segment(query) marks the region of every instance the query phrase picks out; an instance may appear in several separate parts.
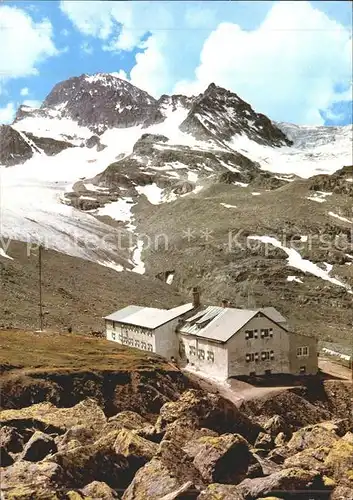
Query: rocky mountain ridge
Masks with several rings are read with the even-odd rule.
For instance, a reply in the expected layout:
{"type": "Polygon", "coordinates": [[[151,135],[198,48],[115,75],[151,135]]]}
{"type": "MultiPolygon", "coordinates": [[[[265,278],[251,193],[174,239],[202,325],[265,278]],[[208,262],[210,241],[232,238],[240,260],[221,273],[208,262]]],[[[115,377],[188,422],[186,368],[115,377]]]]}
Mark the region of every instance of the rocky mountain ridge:
{"type": "Polygon", "coordinates": [[[274,122],[254,110],[236,94],[212,84],[198,97],[164,96],[157,100],[116,76],[99,74],[94,76],[83,75],[58,84],[49,95],[39,110],[21,108],[12,126],[2,127],[1,156],[3,165],[18,165],[2,169],[3,198],[2,229],[4,237],[31,242],[40,238],[52,249],[112,267],[116,270],[145,274],[146,278],[167,277],[172,288],[187,297],[191,286],[200,285],[206,303],[218,303],[223,295],[241,307],[253,304],[278,306],[304,333],[308,329],[329,340],[334,334],[343,340],[348,339],[351,326],[350,311],[352,284],[352,189],[353,183],[350,127],[308,127],[274,122]],[[151,245],[162,234],[164,246],[151,245]]]}

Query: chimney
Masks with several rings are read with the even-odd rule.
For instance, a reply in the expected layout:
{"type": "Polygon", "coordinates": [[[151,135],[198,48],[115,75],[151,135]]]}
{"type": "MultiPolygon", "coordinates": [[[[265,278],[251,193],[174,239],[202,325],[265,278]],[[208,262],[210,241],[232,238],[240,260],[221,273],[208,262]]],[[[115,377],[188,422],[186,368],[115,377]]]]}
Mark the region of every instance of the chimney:
{"type": "Polygon", "coordinates": [[[223,299],[221,303],[221,307],[225,308],[228,307],[229,302],[228,301],[227,299],[223,299]]]}
{"type": "Polygon", "coordinates": [[[192,295],[193,301],[192,299],[193,307],[196,308],[200,306],[200,293],[198,287],[193,287],[192,291],[192,295]]]}

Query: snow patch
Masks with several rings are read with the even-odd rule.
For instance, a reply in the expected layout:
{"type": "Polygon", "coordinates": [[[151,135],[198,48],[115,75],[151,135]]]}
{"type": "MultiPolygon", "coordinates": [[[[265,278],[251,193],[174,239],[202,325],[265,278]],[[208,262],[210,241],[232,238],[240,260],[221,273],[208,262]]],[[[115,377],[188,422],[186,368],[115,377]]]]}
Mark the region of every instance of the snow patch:
{"type": "Polygon", "coordinates": [[[120,272],[124,271],[124,267],[122,265],[114,263],[115,262],[109,261],[97,261],[97,263],[105,267],[107,267],[113,269],[118,272],[120,272]]]}
{"type": "Polygon", "coordinates": [[[169,285],[171,285],[173,281],[174,277],[174,273],[169,273],[167,277],[166,282],[169,285]]]}
{"type": "Polygon", "coordinates": [[[131,270],[134,272],[140,274],[144,274],[145,272],[145,265],[141,258],[142,253],[144,244],[143,240],[139,239],[138,238],[137,244],[134,250],[133,251],[132,257],[132,261],[135,267],[131,270]]]}
{"type": "Polygon", "coordinates": [[[239,181],[236,181],[232,183],[237,186],[244,187],[244,188],[249,186],[249,184],[240,182],[239,181]]]}
{"type": "Polygon", "coordinates": [[[340,221],[345,222],[351,224],[353,224],[353,221],[347,218],[341,216],[332,212],[329,212],[328,215],[329,215],[340,220],[340,221]]]}
{"type": "Polygon", "coordinates": [[[264,243],[270,244],[278,248],[280,248],[287,253],[288,257],[288,266],[293,267],[302,271],[308,273],[339,286],[346,288],[351,294],[352,292],[350,286],[342,282],[336,278],[329,276],[329,272],[320,268],[320,267],[308,260],[302,258],[300,254],[295,249],[286,247],[282,245],[280,241],[273,237],[265,236],[248,236],[248,239],[258,240],[264,243]]]}
{"type": "Polygon", "coordinates": [[[97,210],[97,216],[108,216],[115,220],[125,222],[131,222],[132,216],[131,210],[134,205],[132,198],[121,198],[114,202],[108,203],[102,207],[97,210]]]}
{"type": "Polygon", "coordinates": [[[196,183],[198,179],[198,174],[194,172],[188,172],[188,181],[193,182],[195,182],[196,183]]]}
{"type": "Polygon", "coordinates": [[[220,203],[220,205],[224,206],[226,208],[237,208],[237,206],[229,204],[224,203],[220,203]]]}
{"type": "Polygon", "coordinates": [[[295,276],[291,275],[292,276],[288,276],[287,279],[288,282],[294,282],[303,283],[303,281],[299,278],[295,276]]]}
{"type": "Polygon", "coordinates": [[[152,205],[157,205],[163,202],[163,190],[155,183],[143,186],[138,186],[136,187],[136,191],[140,194],[144,195],[152,205]]]}
{"type": "Polygon", "coordinates": [[[3,249],[3,248],[0,247],[0,257],[2,257],[6,258],[10,260],[14,260],[13,258],[6,253],[3,249]]]}

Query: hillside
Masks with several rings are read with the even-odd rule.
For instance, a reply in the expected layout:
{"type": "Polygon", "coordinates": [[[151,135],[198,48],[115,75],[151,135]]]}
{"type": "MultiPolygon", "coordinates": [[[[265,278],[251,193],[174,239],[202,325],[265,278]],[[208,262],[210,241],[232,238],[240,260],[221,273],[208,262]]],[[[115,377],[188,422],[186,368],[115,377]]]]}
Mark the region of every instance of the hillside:
{"type": "MultiPolygon", "coordinates": [[[[158,307],[171,307],[183,303],[183,296],[159,280],[153,279],[130,272],[119,273],[111,268],[49,250],[42,250],[42,282],[44,325],[45,329],[64,332],[70,327],[76,332],[88,333],[92,331],[102,331],[104,327],[103,317],[122,307],[134,303],[158,307]]],[[[11,241],[6,253],[11,259],[0,255],[0,327],[30,328],[35,329],[39,327],[38,260],[38,251],[33,250],[28,257],[27,251],[29,247],[24,243],[11,241]]]]}
{"type": "MultiPolygon", "coordinates": [[[[275,122],[255,110],[237,94],[211,83],[199,96],[163,95],[158,100],[110,73],[74,77],[57,84],[39,109],[21,107],[13,124],[1,128],[0,153],[2,190],[1,233],[3,237],[26,242],[40,242],[47,248],[46,323],[59,328],[99,328],[100,316],[127,303],[172,305],[182,302],[193,285],[200,285],[204,302],[217,304],[225,297],[239,306],[276,306],[287,316],[296,329],[315,334],[324,339],[350,343],[353,257],[352,225],[353,169],[351,127],[300,126],[275,122]],[[85,260],[71,260],[61,254],[85,260]]],[[[16,260],[0,259],[10,269],[5,288],[4,324],[34,327],[37,277],[34,266],[18,267],[16,260]]]]}

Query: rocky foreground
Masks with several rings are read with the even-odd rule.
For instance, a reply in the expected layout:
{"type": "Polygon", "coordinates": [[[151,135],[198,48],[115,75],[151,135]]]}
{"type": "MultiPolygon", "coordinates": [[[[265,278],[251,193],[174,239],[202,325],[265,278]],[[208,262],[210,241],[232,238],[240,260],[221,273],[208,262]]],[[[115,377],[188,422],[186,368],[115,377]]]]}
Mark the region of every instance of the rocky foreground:
{"type": "Polygon", "coordinates": [[[2,484],[4,499],[103,499],[144,500],[149,499],[250,500],[269,498],[291,498],[347,500],[353,499],[353,418],[351,403],[351,384],[338,381],[325,381],[320,389],[321,396],[315,395],[307,388],[300,388],[261,400],[249,402],[240,410],[218,395],[195,389],[188,389],[176,400],[165,403],[154,416],[142,416],[128,408],[108,418],[94,399],[86,399],[70,408],[59,408],[48,402],[38,403],[26,408],[2,411],[0,415],[2,424],[1,434],[2,484]]]}

